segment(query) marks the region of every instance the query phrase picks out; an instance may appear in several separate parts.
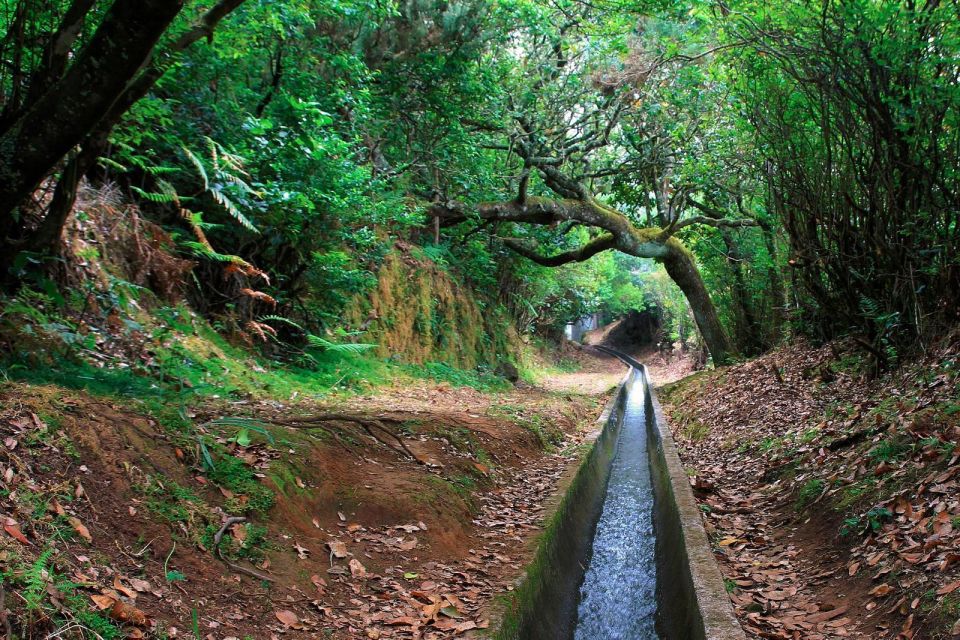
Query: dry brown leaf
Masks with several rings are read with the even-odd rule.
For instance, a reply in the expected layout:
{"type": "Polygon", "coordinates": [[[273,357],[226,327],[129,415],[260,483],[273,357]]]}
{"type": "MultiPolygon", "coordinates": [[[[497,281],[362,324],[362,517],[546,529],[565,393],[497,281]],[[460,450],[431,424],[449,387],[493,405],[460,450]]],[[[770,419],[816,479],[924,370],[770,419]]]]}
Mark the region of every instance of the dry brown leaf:
{"type": "Polygon", "coordinates": [[[66,519],[77,533],[79,535],[88,542],[92,542],[92,537],[87,527],[77,518],[77,517],[71,516],[66,519]]]}
{"type": "Polygon", "coordinates": [[[941,587],[936,591],[937,595],[947,595],[960,588],[960,579],[951,583],[946,584],[941,587]]]}
{"type": "Polygon", "coordinates": [[[366,568],[356,559],[354,558],[349,561],[349,565],[350,571],[352,576],[356,578],[362,578],[367,576],[366,568]]]}
{"type": "Polygon", "coordinates": [[[288,610],[278,610],[274,612],[276,617],[286,628],[298,629],[302,629],[304,628],[295,612],[288,610]]]}
{"type": "Polygon", "coordinates": [[[18,523],[13,519],[9,517],[3,517],[3,528],[6,533],[21,543],[29,545],[30,541],[26,538],[20,529],[18,523]]]}
{"type": "Polygon", "coordinates": [[[119,600],[113,603],[110,612],[110,617],[119,622],[133,624],[137,626],[145,626],[147,623],[147,618],[145,613],[134,606],[119,600]]]}
{"type": "Polygon", "coordinates": [[[134,600],[138,596],[137,592],[123,584],[120,580],[119,576],[115,575],[114,577],[113,584],[113,588],[134,600]]]}

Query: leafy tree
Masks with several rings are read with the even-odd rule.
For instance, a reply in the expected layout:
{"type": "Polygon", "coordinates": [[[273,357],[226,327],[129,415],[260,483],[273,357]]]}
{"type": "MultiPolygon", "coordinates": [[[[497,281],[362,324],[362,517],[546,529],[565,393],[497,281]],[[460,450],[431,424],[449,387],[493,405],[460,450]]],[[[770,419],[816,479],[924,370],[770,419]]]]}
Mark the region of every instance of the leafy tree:
{"type": "Polygon", "coordinates": [[[201,38],[210,39],[217,24],[244,0],[221,0],[185,27],[159,52],[154,51],[180,15],[184,4],[167,0],[116,0],[99,15],[97,0],[74,0],[65,9],[57,2],[52,11],[42,4],[18,0],[12,20],[6,23],[5,53],[10,51],[12,70],[3,80],[4,108],[0,121],[0,243],[8,260],[18,247],[33,250],[48,249],[59,240],[61,229],[74,201],[78,178],[90,168],[104,147],[106,136],[122,115],[151,89],[178,54],[201,38]],[[77,144],[82,146],[67,162],[47,213],[37,227],[27,230],[24,203],[40,183],[77,144]],[[81,38],[86,21],[100,19],[90,38],[81,38]],[[55,25],[44,30],[42,24],[55,25]]]}

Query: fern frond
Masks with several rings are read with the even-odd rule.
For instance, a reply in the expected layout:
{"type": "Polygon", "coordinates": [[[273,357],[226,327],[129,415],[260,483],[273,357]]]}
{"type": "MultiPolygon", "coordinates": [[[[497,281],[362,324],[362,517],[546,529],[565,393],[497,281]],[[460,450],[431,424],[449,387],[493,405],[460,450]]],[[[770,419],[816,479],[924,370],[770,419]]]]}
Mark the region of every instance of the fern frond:
{"type": "Polygon", "coordinates": [[[260,196],[261,194],[240,178],[234,175],[223,173],[220,177],[226,182],[236,187],[245,193],[256,196],[260,196]]]}
{"type": "Polygon", "coordinates": [[[267,315],[259,318],[259,321],[264,322],[274,322],[288,325],[301,331],[305,329],[299,324],[285,317],[277,315],[267,315]]]}
{"type": "Polygon", "coordinates": [[[248,288],[240,288],[239,293],[255,300],[261,301],[274,307],[277,305],[277,300],[265,292],[255,290],[248,288]]]}
{"type": "Polygon", "coordinates": [[[209,192],[216,202],[220,205],[235,219],[245,228],[255,233],[260,233],[256,227],[222,191],[214,189],[209,192]]]}
{"type": "Polygon", "coordinates": [[[161,175],[165,175],[180,172],[180,167],[164,166],[151,166],[144,169],[148,174],[156,176],[161,175]]]}
{"type": "Polygon", "coordinates": [[[221,160],[228,168],[245,176],[249,177],[249,174],[244,167],[244,159],[238,155],[227,152],[221,144],[219,147],[221,160]]]}
{"type": "Polygon", "coordinates": [[[307,338],[308,342],[311,346],[319,348],[327,352],[339,354],[361,354],[377,347],[377,344],[361,343],[335,343],[318,336],[308,333],[307,338]]]}
{"type": "Polygon", "coordinates": [[[190,250],[196,255],[219,262],[224,262],[231,263],[235,262],[239,257],[232,255],[218,253],[209,246],[197,241],[183,241],[181,245],[190,250]]]}
{"type": "Polygon", "coordinates": [[[142,198],[148,201],[158,204],[178,204],[179,200],[178,196],[176,194],[149,192],[132,185],[131,189],[142,198]]]}
{"type": "Polygon", "coordinates": [[[217,144],[213,139],[208,136],[204,136],[210,151],[213,166],[214,170],[218,171],[220,167],[218,155],[217,144]]]}
{"type": "Polygon", "coordinates": [[[209,181],[206,170],[198,157],[189,150],[186,146],[181,146],[186,156],[202,179],[204,192],[209,189],[209,181]]]}

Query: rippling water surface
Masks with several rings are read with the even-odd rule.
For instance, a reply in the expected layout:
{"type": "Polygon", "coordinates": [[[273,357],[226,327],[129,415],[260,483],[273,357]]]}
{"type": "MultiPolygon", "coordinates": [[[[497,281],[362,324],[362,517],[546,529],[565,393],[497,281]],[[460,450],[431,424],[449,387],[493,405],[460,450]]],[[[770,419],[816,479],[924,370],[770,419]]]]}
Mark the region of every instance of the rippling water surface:
{"type": "Polygon", "coordinates": [[[655,543],[652,520],[653,497],[647,451],[643,380],[634,377],[629,395],[616,455],[612,464],[607,493],[593,543],[591,560],[582,585],[575,640],[655,640],[656,589],[655,543]]]}

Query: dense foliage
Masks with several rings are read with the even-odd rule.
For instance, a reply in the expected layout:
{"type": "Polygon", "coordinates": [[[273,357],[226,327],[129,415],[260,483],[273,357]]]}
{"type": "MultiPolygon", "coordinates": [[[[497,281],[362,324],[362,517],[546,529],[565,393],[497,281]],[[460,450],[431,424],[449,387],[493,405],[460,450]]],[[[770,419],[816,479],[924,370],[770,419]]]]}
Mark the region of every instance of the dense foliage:
{"type": "Polygon", "coordinates": [[[115,96],[102,118],[82,115],[98,106],[70,74],[105,52],[101,33],[123,24],[126,1],[20,0],[6,4],[2,20],[0,144],[6,159],[0,208],[8,285],[36,279],[36,265],[46,265],[43,278],[71,279],[45,257],[96,258],[78,251],[85,216],[116,210],[115,193],[171,235],[157,245],[197,264],[173,275],[196,309],[246,331],[292,339],[341,327],[344,308],[374,287],[379,267],[398,241],[421,245],[425,255],[510,317],[521,331],[553,330],[589,311],[613,315],[648,305],[661,307],[676,339],[697,325],[719,361],[729,350],[756,354],[781,340],[791,328],[823,338],[854,332],[883,365],[956,319],[958,280],[958,14],[954,4],[898,2],[730,3],[476,1],[400,0],[388,3],[312,0],[194,2],[152,24],[158,44],[144,53],[142,41],[123,51],[148,55],[143,66],[112,69],[115,96]],[[40,154],[49,137],[44,181],[34,181],[27,199],[15,197],[25,178],[14,161],[29,135],[30,153],[40,154]],[[54,93],[76,114],[73,122],[35,119],[54,93]]]}

